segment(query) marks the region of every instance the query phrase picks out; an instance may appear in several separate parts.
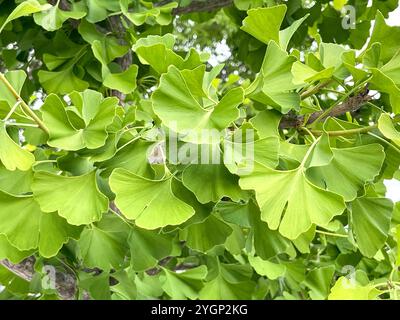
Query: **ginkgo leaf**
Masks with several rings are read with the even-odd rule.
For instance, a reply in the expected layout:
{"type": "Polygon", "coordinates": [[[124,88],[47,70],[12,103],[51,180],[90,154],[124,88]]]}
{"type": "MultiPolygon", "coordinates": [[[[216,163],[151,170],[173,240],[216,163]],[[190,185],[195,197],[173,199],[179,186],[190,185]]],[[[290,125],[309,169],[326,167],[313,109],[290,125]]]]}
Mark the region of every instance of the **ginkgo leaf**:
{"type": "Polygon", "coordinates": [[[364,286],[356,282],[356,280],[350,279],[346,277],[340,277],[332,288],[327,300],[374,300],[380,293],[380,291],[376,289],[373,285],[368,285],[364,286]]]}
{"type": "Polygon", "coordinates": [[[173,65],[178,67],[184,63],[184,59],[173,51],[173,49],[175,42],[175,37],[171,34],[166,34],[165,36],[159,36],[151,35],[145,38],[142,38],[137,41],[133,47],[133,51],[135,51],[139,58],[141,63],[151,65],[153,69],[157,72],[161,74],[167,72],[169,66],[173,65]],[[161,56],[164,59],[160,59],[161,56]]]}
{"type": "Polygon", "coordinates": [[[309,168],[306,175],[315,183],[319,186],[342,196],[347,201],[351,201],[357,197],[357,192],[364,187],[367,182],[373,181],[380,171],[385,157],[384,151],[382,146],[378,144],[370,144],[368,145],[342,149],[332,148],[333,155],[333,159],[328,165],[309,168]],[[356,171],[352,167],[353,163],[360,163],[356,171]]]}
{"type": "Polygon", "coordinates": [[[260,210],[256,204],[251,200],[247,205],[247,212],[251,228],[252,238],[255,253],[263,260],[267,260],[278,255],[283,252],[286,252],[290,245],[290,241],[282,236],[277,230],[271,230],[268,226],[268,224],[262,221],[260,215],[260,210]]]}
{"type": "Polygon", "coordinates": [[[379,129],[385,137],[393,141],[395,144],[400,146],[400,132],[396,130],[396,129],[391,118],[388,114],[384,113],[380,116],[380,117],[378,121],[378,127],[379,129]]]}
{"type": "Polygon", "coordinates": [[[178,3],[174,2],[164,4],[160,6],[155,6],[150,2],[142,2],[147,6],[142,6],[138,4],[133,3],[134,7],[132,11],[129,11],[129,4],[133,2],[127,0],[121,0],[121,9],[124,16],[128,18],[134,25],[139,26],[147,22],[150,23],[154,20],[161,25],[167,25],[171,22],[172,18],[171,14],[172,10],[178,6],[178,3]]]}
{"type": "Polygon", "coordinates": [[[24,171],[26,171],[30,169],[35,161],[35,158],[33,154],[27,150],[24,149],[12,139],[10,137],[7,132],[5,123],[0,120],[0,160],[5,167],[9,170],[13,171],[17,169],[24,171]]]}
{"type": "Polygon", "coordinates": [[[218,268],[219,273],[212,280],[207,282],[201,290],[199,294],[199,300],[243,300],[250,299],[255,287],[255,283],[249,280],[249,275],[251,278],[251,274],[242,274],[244,270],[247,273],[248,266],[244,266],[220,264],[219,263],[218,268]]]}
{"type": "Polygon", "coordinates": [[[222,164],[191,164],[183,171],[182,180],[183,184],[196,195],[196,196],[200,203],[216,202],[224,197],[228,197],[237,202],[243,198],[243,192],[239,187],[238,182],[239,178],[230,173],[226,167],[222,164]],[[200,180],[199,177],[203,177],[200,180]]]}
{"type": "Polygon", "coordinates": [[[31,170],[23,171],[19,170],[11,171],[7,170],[4,166],[0,165],[0,190],[14,195],[25,194],[31,192],[31,185],[33,181],[33,171],[31,170]]]}
{"type": "Polygon", "coordinates": [[[201,133],[203,129],[220,131],[225,129],[230,123],[239,117],[239,110],[236,108],[242,103],[244,94],[242,88],[236,88],[229,91],[225,94],[219,102],[213,100],[207,93],[203,91],[203,79],[205,75],[205,67],[201,66],[195,69],[179,71],[176,67],[170,66],[167,73],[161,76],[160,85],[157,90],[153,93],[152,98],[154,111],[163,122],[163,124],[172,130],[183,135],[182,140],[195,143],[209,143],[210,139],[210,135],[201,133]],[[207,104],[199,102],[201,97],[203,101],[207,101],[207,104]]]}
{"type": "Polygon", "coordinates": [[[138,56],[141,63],[145,65],[150,65],[158,74],[167,73],[169,65],[173,65],[181,70],[186,69],[192,69],[202,64],[206,59],[200,55],[194,50],[190,50],[185,59],[173,51],[175,41],[175,37],[171,34],[166,34],[162,36],[151,35],[147,37],[139,39],[132,48],[138,56]],[[163,56],[163,60],[159,58],[163,56]]]}
{"type": "Polygon", "coordinates": [[[57,211],[60,216],[65,218],[71,225],[82,225],[91,223],[100,220],[103,213],[107,212],[108,208],[108,198],[99,191],[96,180],[96,172],[93,171],[85,175],[69,177],[57,175],[46,172],[35,172],[34,181],[32,185],[33,194],[35,199],[40,205],[41,209],[45,212],[52,212],[57,211]],[[85,195],[85,201],[82,201],[82,195],[85,195]]]}
{"type": "Polygon", "coordinates": [[[186,241],[187,245],[194,250],[202,252],[206,252],[218,245],[225,243],[225,242],[229,235],[231,235],[233,231],[231,227],[226,223],[211,213],[204,221],[200,223],[195,223],[190,225],[186,228],[180,233],[180,239],[186,241]],[[208,235],[207,237],[203,237],[206,232],[208,235]]]}
{"type": "Polygon", "coordinates": [[[358,247],[363,255],[370,258],[374,257],[378,250],[380,250],[384,244],[388,236],[393,209],[393,204],[389,199],[383,198],[376,198],[362,197],[354,200],[351,204],[351,218],[353,229],[355,234],[358,247]]]}
{"type": "Polygon", "coordinates": [[[2,234],[0,234],[0,259],[6,259],[14,263],[18,263],[20,262],[32,254],[32,250],[25,251],[21,251],[11,245],[6,236],[2,234]]]}
{"type": "Polygon", "coordinates": [[[329,293],[332,280],[335,270],[335,266],[322,266],[324,267],[319,267],[312,270],[307,274],[306,278],[303,283],[310,289],[309,296],[314,300],[322,300],[326,299],[329,293]]]}
{"type": "Polygon", "coordinates": [[[372,46],[375,43],[381,43],[381,60],[385,63],[389,61],[396,53],[399,49],[400,37],[400,28],[396,27],[388,26],[383,15],[380,11],[377,10],[375,20],[374,27],[369,41],[368,48],[372,46]]]}
{"type": "Polygon", "coordinates": [[[168,270],[164,268],[163,271],[162,287],[167,294],[174,300],[185,299],[187,298],[193,300],[197,299],[200,291],[203,286],[203,282],[206,277],[207,273],[207,269],[205,265],[186,270],[183,272],[179,273],[168,270]]]}
{"type": "Polygon", "coordinates": [[[163,234],[156,231],[137,228],[132,228],[131,232],[128,239],[128,243],[130,248],[131,258],[131,266],[136,271],[143,271],[155,267],[159,261],[171,255],[175,245],[172,236],[168,234],[163,234]]]}
{"type": "Polygon", "coordinates": [[[41,255],[45,257],[51,257],[57,254],[63,245],[71,237],[75,237],[79,236],[79,230],[67,224],[66,221],[54,213],[43,213],[38,205],[35,201],[32,196],[13,196],[0,191],[0,202],[2,209],[0,213],[0,234],[6,235],[11,244],[20,250],[29,250],[38,248],[41,255]]]}
{"type": "Polygon", "coordinates": [[[254,161],[269,167],[274,168],[278,165],[279,159],[278,151],[279,149],[279,140],[275,135],[258,140],[241,143],[232,142],[228,140],[225,140],[224,145],[224,163],[227,169],[232,173],[238,175],[242,175],[251,174],[254,168],[254,161]]]}
{"type": "Polygon", "coordinates": [[[114,169],[119,168],[123,168],[133,173],[146,177],[151,178],[153,174],[153,171],[148,160],[150,153],[156,144],[152,141],[139,140],[118,150],[112,158],[98,164],[98,168],[105,170],[101,174],[110,175],[114,169]]]}
{"type": "Polygon", "coordinates": [[[58,7],[58,2],[57,5],[53,6],[46,10],[42,10],[41,12],[34,14],[34,19],[35,23],[41,26],[48,31],[54,31],[61,28],[64,22],[68,19],[79,19],[83,18],[86,14],[86,12],[75,11],[75,10],[70,11],[66,11],[62,10],[58,7]]]}
{"type": "MultiPolygon", "coordinates": [[[[12,70],[5,73],[4,76],[18,94],[20,94],[23,86],[27,77],[26,73],[22,70],[12,70]]],[[[5,112],[5,117],[9,111],[17,102],[16,98],[9,89],[4,82],[0,81],[0,101],[6,101],[9,108],[5,112]]]]}
{"type": "Polygon", "coordinates": [[[85,265],[92,268],[97,267],[107,271],[113,268],[118,269],[124,261],[124,258],[127,248],[125,244],[126,238],[123,233],[117,232],[110,232],[94,226],[93,227],[85,229],[82,233],[78,242],[81,256],[85,265]]]}
{"type": "Polygon", "coordinates": [[[89,87],[89,83],[79,78],[74,72],[73,65],[59,71],[53,71],[39,70],[38,74],[39,80],[46,92],[51,93],[67,94],[75,90],[82,91],[89,87]]]}
{"type": "Polygon", "coordinates": [[[268,279],[275,280],[280,277],[284,276],[286,269],[285,265],[279,264],[274,263],[267,260],[264,260],[259,257],[255,257],[250,255],[248,256],[249,262],[250,264],[259,275],[266,276],[268,279]]]}
{"type": "Polygon", "coordinates": [[[301,18],[293,22],[290,26],[283,30],[279,30],[279,43],[282,49],[286,50],[288,46],[290,41],[298,29],[302,24],[309,16],[309,14],[306,14],[301,18]]]}
{"type": "Polygon", "coordinates": [[[136,78],[138,73],[138,65],[132,65],[124,71],[117,73],[112,73],[109,69],[105,69],[103,73],[104,80],[103,83],[108,88],[117,90],[125,94],[129,94],[135,90],[137,86],[136,82],[136,78]]]}
{"type": "Polygon", "coordinates": [[[280,27],[284,19],[287,8],[285,5],[279,5],[266,8],[251,9],[247,12],[248,16],[243,20],[243,25],[241,29],[250,34],[262,42],[268,44],[270,40],[274,40],[277,43],[279,43],[279,33],[280,27]]]}
{"type": "Polygon", "coordinates": [[[177,225],[182,223],[189,219],[194,213],[194,209],[189,205],[177,198],[172,192],[171,185],[173,177],[169,177],[162,180],[152,180],[139,176],[124,169],[119,168],[114,170],[110,177],[110,185],[111,189],[116,195],[115,201],[118,207],[125,216],[129,219],[135,220],[136,225],[145,229],[154,229],[171,225],[177,225]]]}
{"type": "Polygon", "coordinates": [[[70,238],[78,239],[82,229],[78,227],[68,224],[66,220],[55,213],[42,213],[40,221],[40,226],[39,251],[42,256],[48,258],[55,256],[60,250],[65,243],[67,243],[70,238]]]}
{"type": "Polygon", "coordinates": [[[270,41],[266,52],[260,72],[253,83],[246,89],[246,93],[252,99],[267,105],[273,106],[274,107],[283,113],[287,113],[292,109],[298,109],[300,104],[300,98],[299,94],[293,91],[299,86],[293,83],[294,78],[291,70],[296,58],[287,54],[286,51],[282,50],[276,42],[270,41]]]}
{"type": "Polygon", "coordinates": [[[3,23],[0,28],[0,33],[1,33],[5,26],[10,22],[23,16],[27,16],[34,13],[49,9],[52,6],[49,4],[41,4],[39,1],[35,0],[27,0],[22,2],[9,14],[7,18],[3,23]]]}
{"type": "Polygon", "coordinates": [[[104,145],[108,136],[106,129],[113,121],[115,116],[118,100],[115,98],[110,98],[102,99],[101,94],[91,95],[92,90],[87,90],[82,93],[72,93],[71,96],[75,105],[74,107],[78,109],[77,112],[71,111],[75,109],[67,108],[59,97],[53,94],[49,95],[41,109],[43,117],[43,121],[49,130],[49,139],[48,144],[51,146],[61,148],[68,150],[78,150],[86,147],[90,149],[95,149],[104,145]]]}
{"type": "Polygon", "coordinates": [[[261,210],[261,219],[267,222],[270,228],[274,230],[278,229],[281,234],[290,239],[296,239],[300,234],[305,232],[314,224],[322,226],[326,226],[333,217],[342,213],[345,207],[343,198],[338,195],[320,188],[309,181],[306,177],[304,168],[301,166],[296,169],[287,171],[278,171],[256,163],[255,169],[251,175],[240,177],[239,185],[244,189],[252,189],[256,191],[256,198],[261,210]]]}

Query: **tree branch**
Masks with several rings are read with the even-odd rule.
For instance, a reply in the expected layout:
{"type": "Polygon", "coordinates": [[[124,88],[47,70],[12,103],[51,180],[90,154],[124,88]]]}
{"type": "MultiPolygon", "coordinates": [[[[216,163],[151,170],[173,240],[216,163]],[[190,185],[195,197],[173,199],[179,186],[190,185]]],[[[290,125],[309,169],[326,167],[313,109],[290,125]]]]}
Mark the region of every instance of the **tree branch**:
{"type": "MultiPolygon", "coordinates": [[[[61,299],[66,300],[71,300],[75,299],[76,291],[76,280],[75,276],[68,272],[62,272],[56,269],[55,270],[55,279],[51,279],[55,281],[55,288],[58,293],[61,299]]],[[[29,282],[32,280],[35,273],[34,267],[35,263],[35,258],[32,256],[17,264],[14,264],[7,260],[0,260],[0,264],[19,277],[29,282]]]]}
{"type": "MultiPolygon", "coordinates": [[[[355,96],[351,97],[346,101],[333,108],[329,113],[319,120],[322,121],[330,117],[336,117],[344,114],[348,112],[354,112],[361,108],[364,103],[369,101],[373,98],[368,95],[368,91],[359,94],[355,96]]],[[[307,120],[304,115],[299,116],[293,115],[295,116],[289,115],[285,116],[280,120],[279,129],[298,128],[304,125],[310,125],[320,117],[326,110],[321,111],[315,112],[310,115],[306,123],[303,123],[307,120]]]]}

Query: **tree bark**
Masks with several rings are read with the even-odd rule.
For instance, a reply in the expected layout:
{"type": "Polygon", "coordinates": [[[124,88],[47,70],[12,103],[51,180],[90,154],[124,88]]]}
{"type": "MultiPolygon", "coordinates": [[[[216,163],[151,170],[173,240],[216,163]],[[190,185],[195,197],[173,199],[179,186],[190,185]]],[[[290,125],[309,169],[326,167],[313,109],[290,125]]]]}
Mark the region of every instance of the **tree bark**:
{"type": "MultiPolygon", "coordinates": [[[[344,114],[347,112],[354,112],[361,108],[365,102],[369,101],[373,98],[367,94],[369,92],[364,92],[352,97],[351,97],[346,101],[333,108],[330,112],[321,119],[319,120],[323,121],[329,117],[336,117],[344,114]]],[[[324,110],[312,113],[309,117],[306,124],[304,119],[306,119],[304,115],[296,116],[287,115],[282,118],[279,127],[281,129],[298,128],[304,125],[309,125],[316,121],[324,112],[324,110]]]]}
{"type": "MultiPolygon", "coordinates": [[[[55,279],[51,279],[55,284],[55,288],[58,293],[59,297],[64,300],[74,300],[77,291],[76,280],[75,276],[68,272],[55,269],[55,279]]],[[[32,280],[35,273],[34,267],[35,263],[35,258],[32,256],[17,264],[14,264],[7,260],[0,260],[0,264],[6,268],[17,276],[29,282],[32,280]]]]}

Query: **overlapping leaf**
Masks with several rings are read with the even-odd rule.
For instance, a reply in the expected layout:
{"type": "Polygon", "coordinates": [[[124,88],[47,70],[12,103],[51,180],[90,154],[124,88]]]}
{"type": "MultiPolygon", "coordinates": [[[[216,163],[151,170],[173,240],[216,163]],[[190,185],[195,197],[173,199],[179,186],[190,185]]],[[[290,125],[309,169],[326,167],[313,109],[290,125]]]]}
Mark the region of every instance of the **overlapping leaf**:
{"type": "Polygon", "coordinates": [[[70,95],[73,105],[67,107],[64,102],[57,96],[53,94],[49,95],[41,109],[43,117],[43,121],[49,130],[49,145],[67,150],[77,150],[85,148],[94,149],[101,147],[105,144],[108,134],[106,130],[108,126],[112,124],[116,113],[116,106],[119,101],[115,98],[107,98],[103,99],[101,94],[90,90],[87,90],[82,93],[74,93],[70,95]]]}
{"type": "Polygon", "coordinates": [[[136,225],[145,229],[154,229],[171,225],[177,225],[182,223],[189,219],[194,213],[194,209],[189,205],[177,198],[173,193],[171,189],[171,185],[173,177],[168,177],[161,180],[153,180],[145,178],[130,172],[125,169],[120,168],[114,170],[110,177],[110,183],[111,189],[116,195],[115,201],[118,207],[125,216],[130,219],[135,220],[136,225]]]}

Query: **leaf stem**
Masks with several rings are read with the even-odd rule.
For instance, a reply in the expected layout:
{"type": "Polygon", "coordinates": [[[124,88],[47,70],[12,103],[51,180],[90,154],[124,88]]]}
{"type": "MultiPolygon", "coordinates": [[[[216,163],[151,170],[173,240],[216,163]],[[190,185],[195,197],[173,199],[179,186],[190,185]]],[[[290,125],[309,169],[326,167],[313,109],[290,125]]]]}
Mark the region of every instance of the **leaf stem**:
{"type": "Polygon", "coordinates": [[[333,80],[327,80],[329,81],[322,82],[306,91],[305,91],[300,95],[302,100],[303,100],[313,95],[319,91],[321,89],[329,85],[332,81],[333,80]]]}
{"type": "Polygon", "coordinates": [[[315,139],[308,150],[303,159],[299,167],[304,168],[306,162],[311,153],[318,142],[319,142],[320,138],[320,137],[316,139],[315,139]]]}
{"type": "Polygon", "coordinates": [[[377,125],[374,125],[370,126],[359,128],[343,130],[333,131],[312,130],[305,130],[308,128],[303,127],[299,129],[305,131],[305,133],[312,134],[316,136],[320,136],[325,133],[326,133],[330,136],[335,136],[350,135],[363,133],[367,133],[372,130],[377,128],[377,125]]]}
{"type": "Polygon", "coordinates": [[[20,102],[22,109],[31,117],[45,133],[49,134],[48,130],[42,121],[33,111],[23,100],[10,83],[1,72],[0,75],[0,81],[2,81],[15,98],[16,100],[20,102]]]}
{"type": "Polygon", "coordinates": [[[338,237],[347,238],[348,236],[348,235],[333,233],[320,230],[318,230],[317,228],[316,233],[324,234],[325,235],[338,237]]]}
{"type": "Polygon", "coordinates": [[[17,108],[21,103],[20,99],[19,101],[18,99],[17,101],[6,116],[3,120],[5,122],[9,120],[9,118],[10,118],[17,108]]]}

